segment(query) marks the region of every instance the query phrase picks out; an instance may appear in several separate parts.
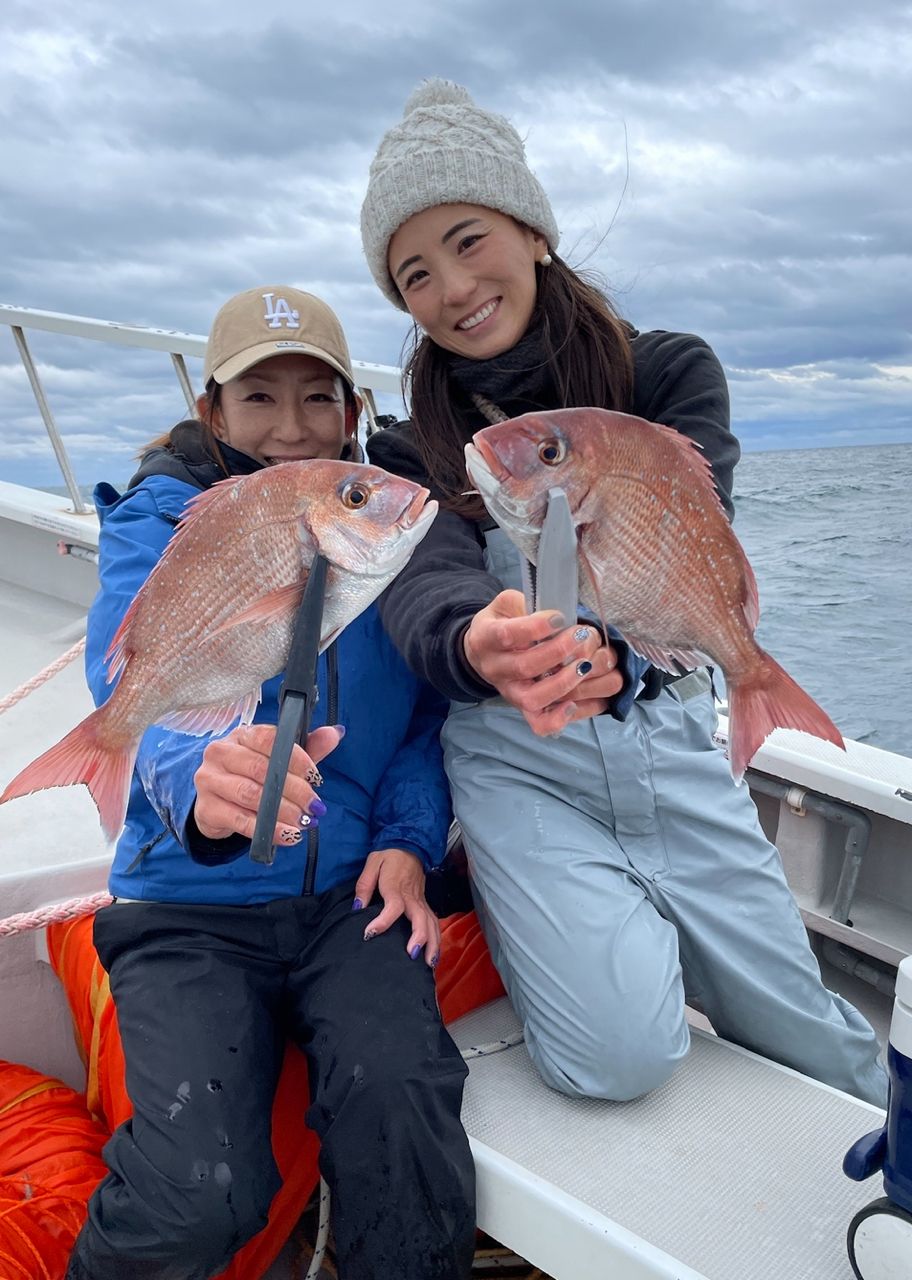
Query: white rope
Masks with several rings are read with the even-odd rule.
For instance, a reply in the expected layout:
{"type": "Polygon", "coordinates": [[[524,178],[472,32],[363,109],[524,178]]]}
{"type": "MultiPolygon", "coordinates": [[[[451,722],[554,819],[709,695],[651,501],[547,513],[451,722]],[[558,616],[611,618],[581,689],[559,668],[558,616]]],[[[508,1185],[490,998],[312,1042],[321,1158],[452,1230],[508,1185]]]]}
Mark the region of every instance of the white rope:
{"type": "Polygon", "coordinates": [[[114,901],[109,893],[104,891],[91,895],[69,899],[63,902],[10,916],[0,920],[0,937],[12,936],[28,931],[44,928],[53,923],[61,922],[93,913],[114,901]]]}
{"type": "Polygon", "coordinates": [[[320,1196],[318,1234],[311,1263],[304,1280],[318,1280],[328,1241],[330,1222],[330,1208],[331,1200],[330,1191],[324,1179],[320,1179],[320,1196]]]}
{"type": "Polygon", "coordinates": [[[85,648],[85,639],[84,637],[63,654],[47,666],[35,676],[28,680],[0,701],[0,714],[8,710],[55,675],[77,657],[85,648]]]}

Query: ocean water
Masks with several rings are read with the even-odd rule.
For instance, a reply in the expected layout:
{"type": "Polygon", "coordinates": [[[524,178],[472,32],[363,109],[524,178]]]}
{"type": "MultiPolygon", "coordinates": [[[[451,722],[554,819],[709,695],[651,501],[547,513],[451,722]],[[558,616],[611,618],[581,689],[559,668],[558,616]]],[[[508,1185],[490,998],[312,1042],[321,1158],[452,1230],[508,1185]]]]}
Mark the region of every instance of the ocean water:
{"type": "Polygon", "coordinates": [[[826,710],[845,736],[912,757],[912,663],[909,650],[912,637],[912,444],[745,454],[735,471],[735,529],[757,576],[761,610],[757,639],[826,710]]]}

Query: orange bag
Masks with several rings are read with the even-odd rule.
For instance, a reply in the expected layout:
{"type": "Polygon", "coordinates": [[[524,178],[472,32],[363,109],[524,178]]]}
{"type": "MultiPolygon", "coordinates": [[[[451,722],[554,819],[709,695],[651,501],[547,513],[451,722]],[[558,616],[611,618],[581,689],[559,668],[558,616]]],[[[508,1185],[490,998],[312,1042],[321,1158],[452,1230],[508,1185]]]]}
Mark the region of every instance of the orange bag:
{"type": "Polygon", "coordinates": [[[100,1154],[108,1135],[103,1127],[91,1118],[82,1096],[60,1082],[24,1066],[0,1061],[0,1274],[3,1280],[62,1280],[75,1238],[85,1218],[87,1200],[108,1170],[100,1154]]]}
{"type": "Polygon", "coordinates": [[[472,912],[453,915],[441,921],[441,944],[440,959],[436,973],[437,998],[444,1023],[453,1022],[467,1013],[506,994],[502,982],[495,968],[476,913],[472,912]]]}
{"type": "MultiPolygon", "coordinates": [[[[77,1044],[87,1068],[87,1098],[89,1110],[111,1131],[131,1116],[133,1110],[125,1086],[124,1059],[108,979],[92,944],[92,916],[49,926],[47,936],[51,963],[65,987],[77,1033],[77,1044]]],[[[270,1206],[268,1225],[240,1250],[219,1280],[249,1280],[263,1275],[283,1247],[318,1183],[318,1139],[303,1123],[309,1095],[307,1059],[295,1045],[288,1044],[273,1109],[272,1126],[273,1151],[283,1184],[270,1206]]],[[[474,912],[449,917],[441,922],[441,956],[437,971],[438,1000],[445,1023],[503,994],[503,987],[494,967],[474,912]]]]}

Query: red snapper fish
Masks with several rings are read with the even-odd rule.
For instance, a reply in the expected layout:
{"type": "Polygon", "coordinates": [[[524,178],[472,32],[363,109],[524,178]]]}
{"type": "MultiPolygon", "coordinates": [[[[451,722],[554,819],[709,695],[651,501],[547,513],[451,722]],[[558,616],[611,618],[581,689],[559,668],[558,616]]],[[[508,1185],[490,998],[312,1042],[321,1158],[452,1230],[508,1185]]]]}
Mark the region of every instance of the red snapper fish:
{"type": "Polygon", "coordinates": [[[106,654],[108,683],[118,681],[109,699],[55,745],[16,775],[0,797],[0,803],[45,788],[85,783],[98,809],[104,833],[113,841],[123,824],[134,762],[142,734],[155,723],[196,735],[215,734],[253,719],[262,683],[285,669],[296,615],[316,552],[328,560],[320,651],[378,597],[406,563],[438,510],[425,488],[372,466],[329,460],[280,463],[248,476],[223,480],[189,501],[184,515],[166,550],[132,602],[106,654]]]}
{"type": "Polygon", "coordinates": [[[466,447],[467,469],[491,515],[525,556],[535,564],[549,488],[560,487],[566,492],[577,533],[582,600],[605,622],[613,624],[635,651],[664,670],[677,674],[676,663],[690,669],[710,661],[723,669],[729,696],[731,769],[738,780],[763,741],[776,726],[798,729],[845,747],[838,729],[814,701],[754,639],[760,605],[755,577],[716,492],[710,466],[697,445],[674,429],[625,414],[589,407],[530,413],[480,430],[466,447]]]}

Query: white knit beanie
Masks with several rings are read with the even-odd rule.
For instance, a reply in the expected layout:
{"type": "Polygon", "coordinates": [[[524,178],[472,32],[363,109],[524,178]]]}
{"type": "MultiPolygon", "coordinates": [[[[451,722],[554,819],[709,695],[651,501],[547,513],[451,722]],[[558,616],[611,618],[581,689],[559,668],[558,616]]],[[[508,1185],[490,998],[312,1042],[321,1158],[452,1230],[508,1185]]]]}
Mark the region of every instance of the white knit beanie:
{"type": "Polygon", "coordinates": [[[526,162],[523,142],[513,125],[503,117],[477,107],[466,89],[446,80],[428,79],[417,88],[405,105],[402,121],[384,135],[371,165],[368,187],[361,211],[362,244],[370,269],[380,289],[399,309],[408,310],[389,273],[387,260],[389,241],[400,226],[416,213],[443,204],[471,204],[493,209],[513,217],[544,235],[551,250],[557,248],[559,233],[548,198],[526,162]]]}

